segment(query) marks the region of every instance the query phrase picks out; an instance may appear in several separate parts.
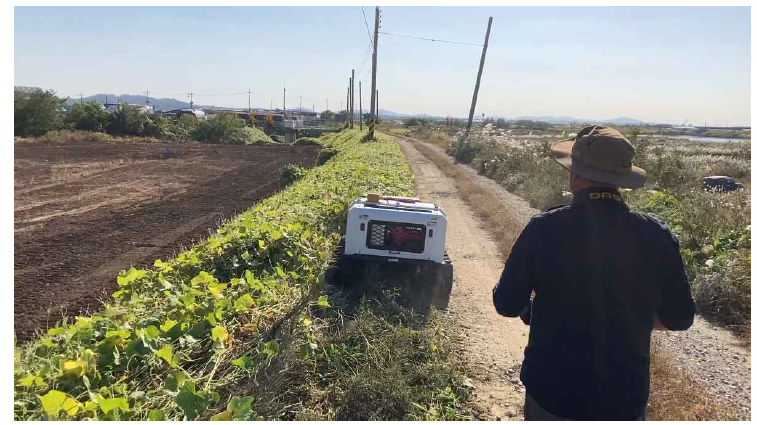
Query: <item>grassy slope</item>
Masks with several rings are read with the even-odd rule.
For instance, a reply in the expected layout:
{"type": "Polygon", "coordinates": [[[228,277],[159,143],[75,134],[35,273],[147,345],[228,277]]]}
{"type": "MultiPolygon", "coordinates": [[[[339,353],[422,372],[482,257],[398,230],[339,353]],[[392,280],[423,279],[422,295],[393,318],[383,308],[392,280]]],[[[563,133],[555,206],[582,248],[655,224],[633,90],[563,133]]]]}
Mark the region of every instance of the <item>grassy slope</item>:
{"type": "Polygon", "coordinates": [[[325,294],[324,275],[344,224],[347,202],[367,191],[408,195],[412,190],[412,176],[397,143],[385,138],[376,143],[360,143],[358,131],[345,131],[325,137],[322,142],[338,154],[281,193],[270,197],[221,227],[217,233],[167,262],[157,260],[153,269],[122,272],[118,279],[120,289],[99,313],[59,325],[35,342],[15,349],[14,376],[14,418],[19,419],[118,419],[234,417],[247,420],[264,413],[266,417],[400,418],[454,416],[456,403],[462,393],[447,357],[450,345],[439,319],[424,320],[398,304],[387,294],[368,304],[332,297],[333,307],[325,294]],[[398,391],[388,391],[386,377],[394,376],[398,391]],[[411,370],[396,363],[397,357],[412,363],[411,370]],[[418,375],[432,369],[434,379],[418,375]],[[282,399],[296,402],[283,407],[282,399]],[[398,342],[404,350],[395,351],[398,342]]]}

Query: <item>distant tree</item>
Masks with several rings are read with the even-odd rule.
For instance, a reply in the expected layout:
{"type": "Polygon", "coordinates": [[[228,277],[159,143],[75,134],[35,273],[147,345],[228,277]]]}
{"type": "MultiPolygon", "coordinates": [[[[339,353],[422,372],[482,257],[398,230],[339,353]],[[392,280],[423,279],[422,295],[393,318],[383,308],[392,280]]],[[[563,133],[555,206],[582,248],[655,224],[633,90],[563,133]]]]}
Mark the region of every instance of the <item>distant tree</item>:
{"type": "Polygon", "coordinates": [[[508,126],[508,124],[504,118],[498,118],[495,123],[494,125],[499,128],[507,128],[508,126]]]}
{"type": "Polygon", "coordinates": [[[403,120],[403,124],[406,126],[425,126],[429,124],[428,120],[416,118],[412,117],[413,118],[407,118],[403,120]]]}
{"type": "Polygon", "coordinates": [[[550,123],[540,121],[524,120],[518,120],[514,124],[524,129],[533,130],[547,130],[552,127],[550,123]]]}
{"type": "Polygon", "coordinates": [[[66,124],[71,128],[82,130],[95,131],[100,132],[105,131],[111,119],[112,114],[102,108],[99,103],[92,102],[83,104],[75,104],[69,111],[65,119],[66,124]]]}
{"type": "Polygon", "coordinates": [[[202,121],[193,133],[195,139],[202,142],[215,143],[223,143],[237,136],[239,132],[244,127],[244,123],[233,116],[226,114],[222,114],[210,119],[202,121]]]}
{"type": "Polygon", "coordinates": [[[55,92],[50,90],[45,91],[38,89],[30,93],[14,90],[14,136],[27,137],[44,135],[48,131],[61,128],[63,123],[62,116],[62,108],[65,100],[57,97],[55,92]]]}
{"type": "Polygon", "coordinates": [[[113,114],[109,124],[106,129],[109,134],[118,135],[140,136],[144,134],[145,127],[152,122],[144,111],[136,107],[125,104],[121,104],[113,114]]]}
{"type": "Polygon", "coordinates": [[[325,120],[330,120],[334,118],[334,114],[333,112],[329,110],[325,110],[320,113],[320,119],[325,120]]]}

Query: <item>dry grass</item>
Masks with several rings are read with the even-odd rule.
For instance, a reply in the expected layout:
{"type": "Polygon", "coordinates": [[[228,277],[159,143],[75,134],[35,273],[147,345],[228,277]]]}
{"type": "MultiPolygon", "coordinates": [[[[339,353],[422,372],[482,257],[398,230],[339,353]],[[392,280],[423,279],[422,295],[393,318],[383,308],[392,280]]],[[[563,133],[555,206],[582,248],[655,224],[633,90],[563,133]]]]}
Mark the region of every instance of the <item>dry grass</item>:
{"type": "MultiPolygon", "coordinates": [[[[712,397],[690,374],[673,366],[674,362],[670,354],[653,344],[651,355],[649,415],[656,420],[734,420],[736,416],[734,411],[727,406],[716,401],[712,397]]],[[[522,228],[511,220],[508,206],[489,194],[487,190],[476,183],[469,175],[450,162],[448,158],[423,143],[414,143],[414,147],[430,160],[448,176],[454,180],[462,197],[480,218],[486,221],[487,226],[503,255],[508,255],[513,244],[522,228]]]]}
{"type": "Polygon", "coordinates": [[[736,420],[736,414],[731,408],[714,400],[700,383],[695,380],[691,374],[675,366],[675,362],[670,353],[662,349],[653,339],[651,350],[650,382],[649,419],[661,421],[689,421],[736,420]]]}

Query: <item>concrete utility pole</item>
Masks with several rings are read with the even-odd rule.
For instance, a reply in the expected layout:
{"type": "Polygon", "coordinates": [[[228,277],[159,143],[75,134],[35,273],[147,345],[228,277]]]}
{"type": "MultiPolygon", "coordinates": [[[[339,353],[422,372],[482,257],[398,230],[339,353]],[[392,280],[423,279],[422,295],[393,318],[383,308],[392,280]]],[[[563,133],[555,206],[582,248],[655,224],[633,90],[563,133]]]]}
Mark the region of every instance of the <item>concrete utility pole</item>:
{"type": "Polygon", "coordinates": [[[286,95],[285,78],[284,80],[283,99],[283,106],[284,120],[286,117],[286,95]]]}
{"type": "MultiPolygon", "coordinates": [[[[190,109],[193,109],[193,93],[191,92],[189,94],[188,92],[188,96],[190,97],[190,109]]],[[[120,104],[120,99],[119,102],[120,104]]]]}
{"type": "Polygon", "coordinates": [[[248,89],[248,113],[251,113],[251,92],[249,88],[248,89]]]}
{"type": "Polygon", "coordinates": [[[145,92],[141,92],[145,94],[146,94],[146,99],[145,103],[149,102],[149,90],[148,88],[145,92]]]}
{"type": "Polygon", "coordinates": [[[480,61],[480,64],[475,86],[472,102],[469,115],[469,118],[464,137],[466,139],[471,129],[479,88],[487,50],[490,31],[493,19],[492,17],[489,17],[485,40],[480,61]]]}
{"type": "Polygon", "coordinates": [[[83,95],[80,91],[80,104],[83,103],[83,95]]]}
{"type": "Polygon", "coordinates": [[[303,98],[301,94],[300,94],[299,98],[300,102],[299,107],[301,113],[302,110],[302,100],[303,98]]]}
{"type": "Polygon", "coordinates": [[[325,99],[326,103],[326,110],[329,110],[328,102],[329,104],[329,102],[328,98],[325,99]]]}
{"type": "Polygon", "coordinates": [[[379,7],[376,5],[375,12],[374,34],[373,43],[372,70],[371,100],[371,110],[367,140],[373,140],[374,138],[375,104],[376,83],[377,63],[378,30],[379,28],[379,7]]]}
{"type": "Polygon", "coordinates": [[[361,132],[363,128],[362,118],[363,114],[362,113],[362,81],[359,81],[359,122],[361,132]]]}

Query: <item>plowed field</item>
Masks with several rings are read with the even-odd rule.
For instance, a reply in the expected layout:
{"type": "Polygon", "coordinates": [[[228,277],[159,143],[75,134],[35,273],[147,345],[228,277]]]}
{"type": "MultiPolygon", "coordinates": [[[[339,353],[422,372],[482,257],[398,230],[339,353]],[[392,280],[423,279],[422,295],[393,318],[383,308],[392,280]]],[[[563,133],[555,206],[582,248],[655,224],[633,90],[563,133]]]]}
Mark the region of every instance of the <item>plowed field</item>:
{"type": "Polygon", "coordinates": [[[279,169],[286,163],[313,166],[320,147],[282,145],[238,146],[187,144],[75,142],[55,143],[19,142],[14,144],[14,326],[19,342],[29,340],[38,331],[53,325],[63,315],[71,317],[100,307],[100,300],[115,291],[117,271],[131,266],[150,266],[155,259],[169,257],[215,230],[221,221],[247,209],[257,201],[271,195],[279,189],[279,169]]]}

